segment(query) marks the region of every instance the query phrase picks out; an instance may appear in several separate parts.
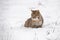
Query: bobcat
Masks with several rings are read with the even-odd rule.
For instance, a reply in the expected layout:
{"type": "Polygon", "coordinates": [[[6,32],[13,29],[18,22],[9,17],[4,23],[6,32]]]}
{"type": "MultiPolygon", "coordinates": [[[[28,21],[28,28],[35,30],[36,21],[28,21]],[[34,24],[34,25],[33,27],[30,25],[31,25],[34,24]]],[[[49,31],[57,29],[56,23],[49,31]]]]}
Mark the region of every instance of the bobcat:
{"type": "Polygon", "coordinates": [[[30,10],[32,11],[31,18],[30,18],[25,22],[24,26],[27,27],[35,28],[39,28],[40,27],[41,28],[43,24],[43,18],[40,12],[38,11],[40,10],[30,10]]]}

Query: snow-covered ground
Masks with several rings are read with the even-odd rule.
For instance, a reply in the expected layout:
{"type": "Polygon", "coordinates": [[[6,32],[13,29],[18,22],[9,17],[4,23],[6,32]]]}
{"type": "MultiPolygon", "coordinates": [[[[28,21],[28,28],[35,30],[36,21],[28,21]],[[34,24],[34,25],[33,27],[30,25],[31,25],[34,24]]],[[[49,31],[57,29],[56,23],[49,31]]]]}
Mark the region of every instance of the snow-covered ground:
{"type": "Polygon", "coordinates": [[[60,0],[0,0],[0,40],[60,40],[60,0]],[[33,28],[26,28],[23,26],[25,21],[30,17],[31,13],[31,9],[39,9],[44,19],[44,23],[43,28],[37,28],[39,29],[33,28]]]}

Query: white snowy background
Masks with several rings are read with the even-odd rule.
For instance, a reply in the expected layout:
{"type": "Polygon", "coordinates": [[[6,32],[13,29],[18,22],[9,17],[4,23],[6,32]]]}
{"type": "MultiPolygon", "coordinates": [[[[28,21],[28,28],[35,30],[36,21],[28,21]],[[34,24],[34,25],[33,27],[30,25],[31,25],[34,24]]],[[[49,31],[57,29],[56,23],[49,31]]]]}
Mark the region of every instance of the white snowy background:
{"type": "Polygon", "coordinates": [[[60,40],[60,0],[0,0],[0,40],[60,40]],[[43,28],[37,28],[39,29],[33,28],[34,29],[30,28],[26,28],[23,26],[25,21],[30,17],[31,13],[31,9],[39,9],[44,19],[44,21],[43,28]]]}

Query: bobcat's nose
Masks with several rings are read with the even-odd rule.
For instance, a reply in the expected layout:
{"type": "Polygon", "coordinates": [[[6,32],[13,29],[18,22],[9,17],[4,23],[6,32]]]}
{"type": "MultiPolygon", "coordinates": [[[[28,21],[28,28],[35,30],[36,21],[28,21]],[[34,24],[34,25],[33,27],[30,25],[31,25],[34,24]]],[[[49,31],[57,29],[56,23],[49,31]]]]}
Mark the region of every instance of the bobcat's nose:
{"type": "Polygon", "coordinates": [[[35,17],[38,19],[39,19],[39,16],[35,17]]]}

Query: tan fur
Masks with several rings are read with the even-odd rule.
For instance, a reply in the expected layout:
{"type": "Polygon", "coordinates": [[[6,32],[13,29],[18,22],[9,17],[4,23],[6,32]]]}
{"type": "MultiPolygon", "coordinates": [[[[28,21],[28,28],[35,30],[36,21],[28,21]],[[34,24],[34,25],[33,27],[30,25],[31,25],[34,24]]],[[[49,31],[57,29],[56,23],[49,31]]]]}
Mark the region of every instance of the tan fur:
{"type": "Polygon", "coordinates": [[[42,27],[43,23],[43,18],[40,12],[38,11],[40,10],[30,10],[32,11],[31,18],[30,18],[25,22],[24,26],[27,27],[37,28],[42,27]]]}

